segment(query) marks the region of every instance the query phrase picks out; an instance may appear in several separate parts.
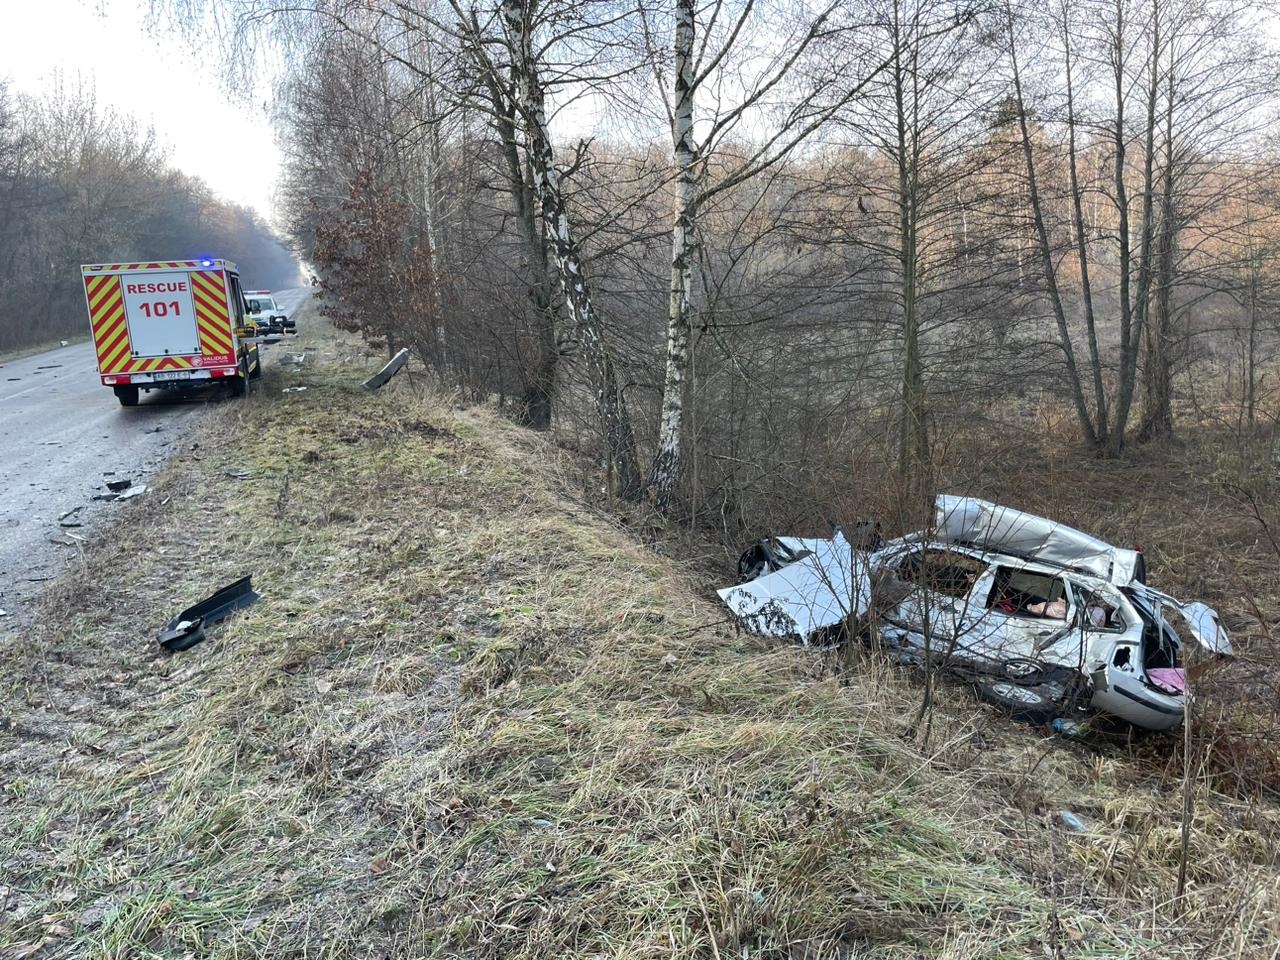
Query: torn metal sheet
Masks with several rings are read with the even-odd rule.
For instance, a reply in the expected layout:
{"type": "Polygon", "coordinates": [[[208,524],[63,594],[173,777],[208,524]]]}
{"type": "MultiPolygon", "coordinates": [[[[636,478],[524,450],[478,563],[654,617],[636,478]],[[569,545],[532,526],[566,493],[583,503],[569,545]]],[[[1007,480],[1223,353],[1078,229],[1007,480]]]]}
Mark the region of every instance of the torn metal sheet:
{"type": "Polygon", "coordinates": [[[1138,551],[1115,547],[1069,526],[975,498],[940,495],[935,500],[935,538],[941,541],[979,547],[1013,556],[1029,557],[1096,575],[1119,585],[1132,583],[1141,570],[1141,555],[1138,551]]]}
{"type": "Polygon", "coordinates": [[[403,348],[386,364],[384,368],[364,383],[364,387],[371,391],[377,391],[381,387],[407,364],[410,354],[408,348],[403,348]]]}
{"type": "Polygon", "coordinates": [[[252,588],[252,575],[242,578],[223,588],[204,600],[184,610],[172,619],[158,637],[158,641],[165,649],[176,652],[188,649],[201,642],[205,637],[205,629],[227,618],[231,613],[255,603],[260,597],[252,588]]]}
{"type": "Polygon", "coordinates": [[[840,532],[830,540],[786,538],[782,543],[794,559],[782,568],[737,586],[719,590],[718,594],[742,624],[752,632],[779,637],[793,637],[807,643],[818,631],[839,626],[866,612],[870,604],[871,589],[865,555],[859,556],[840,532]]]}

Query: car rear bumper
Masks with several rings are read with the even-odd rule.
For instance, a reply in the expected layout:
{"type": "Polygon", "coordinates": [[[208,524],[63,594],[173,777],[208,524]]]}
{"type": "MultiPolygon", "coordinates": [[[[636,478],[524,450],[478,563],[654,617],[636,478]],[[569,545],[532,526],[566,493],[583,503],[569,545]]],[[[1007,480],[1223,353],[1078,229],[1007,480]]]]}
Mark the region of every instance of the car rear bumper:
{"type": "Polygon", "coordinates": [[[179,387],[185,384],[198,385],[209,381],[235,377],[239,372],[238,366],[221,366],[187,370],[165,371],[149,373],[109,374],[100,376],[103,386],[121,386],[125,385],[179,387]]]}

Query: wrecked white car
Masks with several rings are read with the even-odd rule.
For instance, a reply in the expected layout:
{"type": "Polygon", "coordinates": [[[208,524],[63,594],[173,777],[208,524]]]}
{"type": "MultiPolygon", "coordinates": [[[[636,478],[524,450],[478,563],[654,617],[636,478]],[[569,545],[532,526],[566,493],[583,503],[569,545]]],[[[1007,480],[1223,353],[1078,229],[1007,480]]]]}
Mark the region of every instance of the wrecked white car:
{"type": "Polygon", "coordinates": [[[743,627],[759,634],[825,643],[860,630],[873,630],[877,639],[901,658],[972,678],[981,696],[1023,719],[1043,723],[1083,705],[1155,731],[1172,728],[1182,721],[1187,676],[1183,660],[1189,644],[1197,644],[1217,658],[1231,655],[1230,641],[1215,612],[1201,602],[1181,602],[1145,584],[1145,565],[1141,552],[1115,547],[1065,525],[973,498],[939,496],[932,528],[884,543],[867,527],[850,540],[839,532],[830,539],[781,538],[759,542],[743,555],[739,568],[745,582],[718,592],[743,627]]]}

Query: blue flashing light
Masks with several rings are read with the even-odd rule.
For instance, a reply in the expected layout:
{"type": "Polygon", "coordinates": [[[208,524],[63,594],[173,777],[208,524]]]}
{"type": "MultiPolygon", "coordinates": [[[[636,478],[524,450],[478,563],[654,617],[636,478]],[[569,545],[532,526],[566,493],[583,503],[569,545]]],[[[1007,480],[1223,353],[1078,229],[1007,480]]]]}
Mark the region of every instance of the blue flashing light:
{"type": "Polygon", "coordinates": [[[207,267],[211,267],[214,265],[214,261],[209,258],[205,258],[200,261],[202,266],[207,267]]]}

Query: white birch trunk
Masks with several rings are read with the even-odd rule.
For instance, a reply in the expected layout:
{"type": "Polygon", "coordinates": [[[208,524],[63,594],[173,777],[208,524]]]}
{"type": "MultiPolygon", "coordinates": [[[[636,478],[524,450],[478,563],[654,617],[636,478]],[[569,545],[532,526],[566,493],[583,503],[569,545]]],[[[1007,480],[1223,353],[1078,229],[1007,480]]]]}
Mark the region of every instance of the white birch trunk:
{"type": "Polygon", "coordinates": [[[693,83],[693,65],[695,30],[694,0],[676,0],[674,99],[672,118],[673,156],[676,180],[676,208],[672,234],[672,257],[666,342],[666,363],[658,446],[649,477],[654,502],[661,509],[668,507],[680,473],[682,426],[690,358],[692,260],[694,255],[697,197],[693,135],[694,92],[693,83]]]}
{"type": "Polygon", "coordinates": [[[589,365],[601,428],[610,492],[625,499],[638,499],[641,493],[640,474],[635,460],[634,439],[625,405],[618,388],[616,373],[604,340],[602,324],[594,306],[564,201],[547,124],[543,92],[532,50],[532,43],[521,0],[504,0],[502,8],[525,127],[535,189],[573,327],[582,331],[583,353],[589,365]]]}

